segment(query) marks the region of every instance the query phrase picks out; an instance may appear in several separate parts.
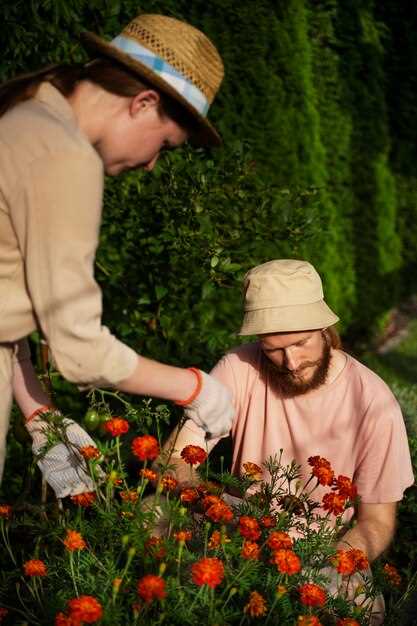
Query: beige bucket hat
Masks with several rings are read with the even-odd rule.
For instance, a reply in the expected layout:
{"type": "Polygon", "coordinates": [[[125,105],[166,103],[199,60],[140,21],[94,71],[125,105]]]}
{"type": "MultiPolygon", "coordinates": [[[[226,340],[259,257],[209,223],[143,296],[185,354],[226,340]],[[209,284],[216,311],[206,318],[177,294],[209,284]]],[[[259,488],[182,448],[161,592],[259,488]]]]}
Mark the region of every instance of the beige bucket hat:
{"type": "Polygon", "coordinates": [[[184,106],[195,121],[198,129],[192,140],[201,145],[219,145],[221,141],[219,134],[207,119],[207,114],[224,76],[224,67],[220,56],[214,45],[201,31],[186,23],[171,17],[153,14],[141,14],[131,21],[118,36],[108,43],[93,33],[87,32],[80,33],[81,40],[88,51],[94,55],[103,55],[114,59],[184,106]]]}
{"type": "Polygon", "coordinates": [[[324,301],[324,297],[321,279],[314,267],[306,261],[289,259],[271,261],[255,267],[246,274],[244,280],[244,318],[239,335],[255,335],[279,332],[292,332],[325,328],[336,323],[339,319],[324,301]]]}

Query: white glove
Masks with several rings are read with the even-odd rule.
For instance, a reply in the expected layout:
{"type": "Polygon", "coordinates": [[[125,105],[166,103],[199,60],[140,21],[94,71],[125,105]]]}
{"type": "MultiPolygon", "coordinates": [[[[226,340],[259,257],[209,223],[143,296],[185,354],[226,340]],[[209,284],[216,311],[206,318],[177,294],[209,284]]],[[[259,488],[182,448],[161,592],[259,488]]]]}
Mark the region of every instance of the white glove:
{"type": "Polygon", "coordinates": [[[220,437],[229,433],[234,415],[235,411],[232,402],[232,397],[230,391],[213,377],[200,370],[202,378],[202,387],[200,392],[196,398],[190,403],[185,406],[185,415],[206,431],[206,437],[211,438],[220,437]]]}
{"type": "MultiPolygon", "coordinates": [[[[67,443],[58,443],[49,449],[37,463],[45,479],[54,491],[57,498],[63,498],[69,495],[74,495],[95,490],[94,482],[87,472],[86,462],[78,451],[82,447],[91,445],[96,447],[95,441],[76,423],[72,420],[65,418],[62,423],[65,428],[67,443]]],[[[47,422],[39,416],[27,422],[26,427],[33,440],[32,450],[35,455],[39,455],[47,441],[46,433],[49,427],[47,422]]]]}

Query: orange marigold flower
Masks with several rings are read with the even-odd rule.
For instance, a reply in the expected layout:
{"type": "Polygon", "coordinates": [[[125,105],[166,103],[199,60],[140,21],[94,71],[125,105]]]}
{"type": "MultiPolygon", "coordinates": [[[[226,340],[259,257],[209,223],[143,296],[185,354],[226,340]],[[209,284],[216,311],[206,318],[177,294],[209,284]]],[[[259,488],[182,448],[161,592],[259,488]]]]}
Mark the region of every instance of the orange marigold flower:
{"type": "Polygon", "coordinates": [[[208,550],[212,550],[220,546],[222,542],[222,536],[220,532],[221,531],[215,530],[212,534],[209,540],[208,545],[208,550]]]}
{"type": "Polygon", "coordinates": [[[360,626],[359,622],[356,620],[352,618],[341,618],[343,619],[338,619],[336,626],[360,626]]]}
{"type": "Polygon", "coordinates": [[[96,499],[96,495],[95,492],[85,492],[87,493],[83,493],[76,495],[70,496],[72,502],[77,505],[85,508],[89,507],[94,503],[96,499]]]}
{"type": "Polygon", "coordinates": [[[141,578],[138,582],[137,587],[137,591],[140,596],[146,603],[150,603],[155,599],[161,600],[165,598],[166,594],[165,587],[165,582],[163,578],[156,575],[148,574],[141,578]]]}
{"type": "Polygon", "coordinates": [[[3,518],[8,519],[11,517],[12,513],[12,506],[10,505],[0,505],[0,518],[3,518]]]}
{"type": "Polygon", "coordinates": [[[233,512],[229,506],[222,502],[215,504],[211,505],[206,511],[206,516],[210,519],[215,522],[226,523],[230,522],[233,518],[233,512]]]}
{"type": "Polygon", "coordinates": [[[94,597],[90,595],[82,595],[77,598],[74,598],[68,601],[68,606],[71,617],[86,623],[93,623],[101,619],[103,615],[103,609],[101,603],[94,597]]]}
{"type": "Polygon", "coordinates": [[[177,488],[178,484],[178,482],[174,477],[167,475],[168,476],[164,476],[161,480],[161,484],[162,488],[166,491],[173,491],[177,488]]]}
{"type": "Polygon", "coordinates": [[[318,456],[313,456],[308,458],[308,462],[313,468],[315,467],[322,466],[331,469],[331,465],[329,461],[326,459],[322,457],[318,456]]]}
{"type": "Polygon", "coordinates": [[[354,500],[357,495],[357,490],[356,486],[352,483],[351,479],[343,475],[339,475],[335,482],[335,487],[339,492],[340,495],[345,497],[350,500],[354,500]]]}
{"type": "Polygon", "coordinates": [[[104,422],[103,425],[104,430],[110,434],[111,436],[116,437],[120,436],[128,432],[129,428],[129,422],[125,419],[118,417],[112,417],[112,418],[104,422]]]}
{"type": "Polygon", "coordinates": [[[146,540],[145,544],[145,549],[147,549],[152,557],[158,559],[158,560],[163,559],[166,555],[166,550],[163,541],[161,537],[151,536],[146,540]]]}
{"type": "Polygon", "coordinates": [[[70,616],[66,616],[64,613],[60,612],[55,616],[55,626],[82,626],[82,622],[79,620],[70,616]]]}
{"type": "Polygon", "coordinates": [[[261,525],[265,528],[274,528],[277,522],[275,516],[270,515],[266,515],[266,516],[261,517],[260,521],[261,525]]]}
{"type": "Polygon", "coordinates": [[[306,583],[298,588],[300,596],[301,603],[307,606],[323,606],[326,601],[326,593],[325,589],[313,583],[306,583]]]}
{"type": "Polygon", "coordinates": [[[206,557],[193,564],[191,569],[192,571],[192,579],[194,583],[200,586],[206,584],[214,589],[218,585],[221,583],[224,577],[224,567],[222,561],[214,557],[206,557]]]}
{"type": "Polygon", "coordinates": [[[86,543],[80,533],[76,531],[72,530],[67,530],[67,534],[63,542],[67,549],[67,550],[71,551],[81,550],[86,548],[86,543]]]}
{"type": "Polygon", "coordinates": [[[335,558],[333,562],[338,571],[341,575],[348,576],[353,574],[357,571],[367,569],[369,566],[369,562],[367,557],[364,552],[358,549],[350,549],[348,550],[338,550],[335,558]]]}
{"type": "Polygon", "coordinates": [[[185,543],[187,541],[191,540],[192,536],[192,532],[188,530],[181,530],[174,533],[174,536],[177,541],[185,543]]]}
{"type": "Polygon", "coordinates": [[[187,488],[182,490],[179,497],[182,504],[190,504],[194,503],[199,499],[199,495],[196,489],[192,488],[187,488]]]}
{"type": "Polygon", "coordinates": [[[271,559],[271,563],[275,564],[277,568],[281,573],[285,573],[289,575],[293,575],[297,573],[301,570],[301,561],[297,554],[291,550],[285,549],[280,549],[275,551],[272,555],[271,559]]]}
{"type": "Polygon", "coordinates": [[[398,572],[395,566],[391,565],[387,563],[387,564],[384,565],[383,570],[384,573],[390,582],[395,586],[400,586],[401,582],[401,577],[398,572]]]}
{"type": "Polygon", "coordinates": [[[247,560],[258,560],[260,556],[260,546],[255,542],[245,540],[242,547],[241,553],[241,557],[247,560]]]}
{"type": "Polygon", "coordinates": [[[282,531],[272,531],[269,535],[267,541],[267,545],[271,550],[286,549],[291,549],[293,544],[291,537],[286,532],[282,531]]]}
{"type": "Polygon", "coordinates": [[[127,490],[125,491],[121,491],[120,494],[121,499],[125,502],[134,503],[136,503],[138,499],[138,495],[137,491],[133,490],[127,490]]]}
{"type": "Polygon", "coordinates": [[[353,554],[352,555],[355,562],[356,570],[364,570],[368,568],[369,566],[369,561],[366,555],[362,550],[354,548],[353,548],[348,551],[353,554]]]}
{"type": "Polygon", "coordinates": [[[80,448],[80,452],[84,459],[89,460],[98,459],[100,456],[100,452],[96,446],[91,445],[87,445],[80,448]]]}
{"type": "Polygon", "coordinates": [[[223,499],[216,495],[212,494],[209,494],[204,496],[201,502],[202,507],[206,510],[211,506],[214,504],[218,504],[225,505],[225,503],[223,499]]]}
{"type": "Polygon", "coordinates": [[[323,509],[327,510],[332,513],[336,516],[344,512],[346,501],[346,497],[336,493],[328,493],[323,496],[322,501],[322,505],[323,509]]]}
{"type": "Polygon", "coordinates": [[[9,612],[9,610],[3,607],[0,607],[0,622],[6,617],[9,612]]]}
{"type": "Polygon", "coordinates": [[[157,458],[160,452],[159,444],[156,438],[150,435],[142,435],[134,438],[131,445],[131,449],[133,453],[138,459],[142,461],[149,460],[153,460],[157,458]]]}
{"type": "Polygon", "coordinates": [[[251,617],[261,617],[265,615],[267,611],[267,604],[265,598],[261,594],[256,591],[250,592],[249,601],[245,606],[243,611],[251,617]]]}
{"type": "Polygon", "coordinates": [[[47,567],[45,563],[41,560],[36,559],[32,559],[25,562],[23,566],[25,575],[33,577],[38,576],[42,577],[47,575],[47,567]]]}
{"type": "Polygon", "coordinates": [[[260,537],[261,533],[258,521],[254,517],[248,516],[241,516],[239,519],[239,531],[242,536],[248,539],[256,541],[260,537]]]}
{"type": "Polygon", "coordinates": [[[258,465],[252,462],[245,462],[247,463],[243,463],[243,468],[246,476],[253,480],[254,481],[258,481],[262,480],[263,474],[262,468],[258,465]]]}
{"type": "Polygon", "coordinates": [[[332,469],[328,467],[321,465],[317,465],[313,467],[312,473],[317,479],[318,483],[324,486],[331,486],[333,482],[334,478],[334,473],[332,469]]]}
{"type": "Polygon", "coordinates": [[[317,616],[311,615],[303,615],[298,617],[297,622],[297,626],[322,626],[322,625],[317,616]]]}
{"type": "Polygon", "coordinates": [[[140,470],[140,475],[145,479],[149,481],[153,481],[157,480],[158,475],[156,471],[146,468],[144,468],[140,470]]]}
{"type": "Polygon", "coordinates": [[[207,459],[207,454],[205,450],[199,446],[193,445],[186,445],[182,450],[180,454],[183,459],[187,464],[191,465],[195,465],[203,463],[207,459]]]}

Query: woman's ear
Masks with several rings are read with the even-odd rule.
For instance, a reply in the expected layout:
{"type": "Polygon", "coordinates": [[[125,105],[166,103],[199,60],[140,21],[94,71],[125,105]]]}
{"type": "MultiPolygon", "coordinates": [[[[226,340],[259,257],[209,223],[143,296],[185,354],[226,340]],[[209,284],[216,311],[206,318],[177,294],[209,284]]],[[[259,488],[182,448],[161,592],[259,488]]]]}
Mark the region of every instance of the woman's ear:
{"type": "Polygon", "coordinates": [[[160,103],[160,96],[158,92],[154,90],[150,89],[148,90],[142,91],[137,94],[131,99],[129,107],[130,113],[133,117],[151,108],[157,107],[160,103]]]}

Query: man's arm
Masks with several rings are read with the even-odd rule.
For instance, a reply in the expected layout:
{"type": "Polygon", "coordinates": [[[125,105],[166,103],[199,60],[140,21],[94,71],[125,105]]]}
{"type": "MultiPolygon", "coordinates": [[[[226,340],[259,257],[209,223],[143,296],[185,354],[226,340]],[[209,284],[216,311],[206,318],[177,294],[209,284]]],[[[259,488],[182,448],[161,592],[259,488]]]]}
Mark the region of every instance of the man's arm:
{"type": "Polygon", "coordinates": [[[360,503],[356,515],[357,524],[344,535],[339,542],[337,548],[345,550],[352,548],[360,549],[367,555],[370,562],[374,561],[390,544],[394,535],[396,523],[396,516],[397,502],[389,503],[360,503]]]}

